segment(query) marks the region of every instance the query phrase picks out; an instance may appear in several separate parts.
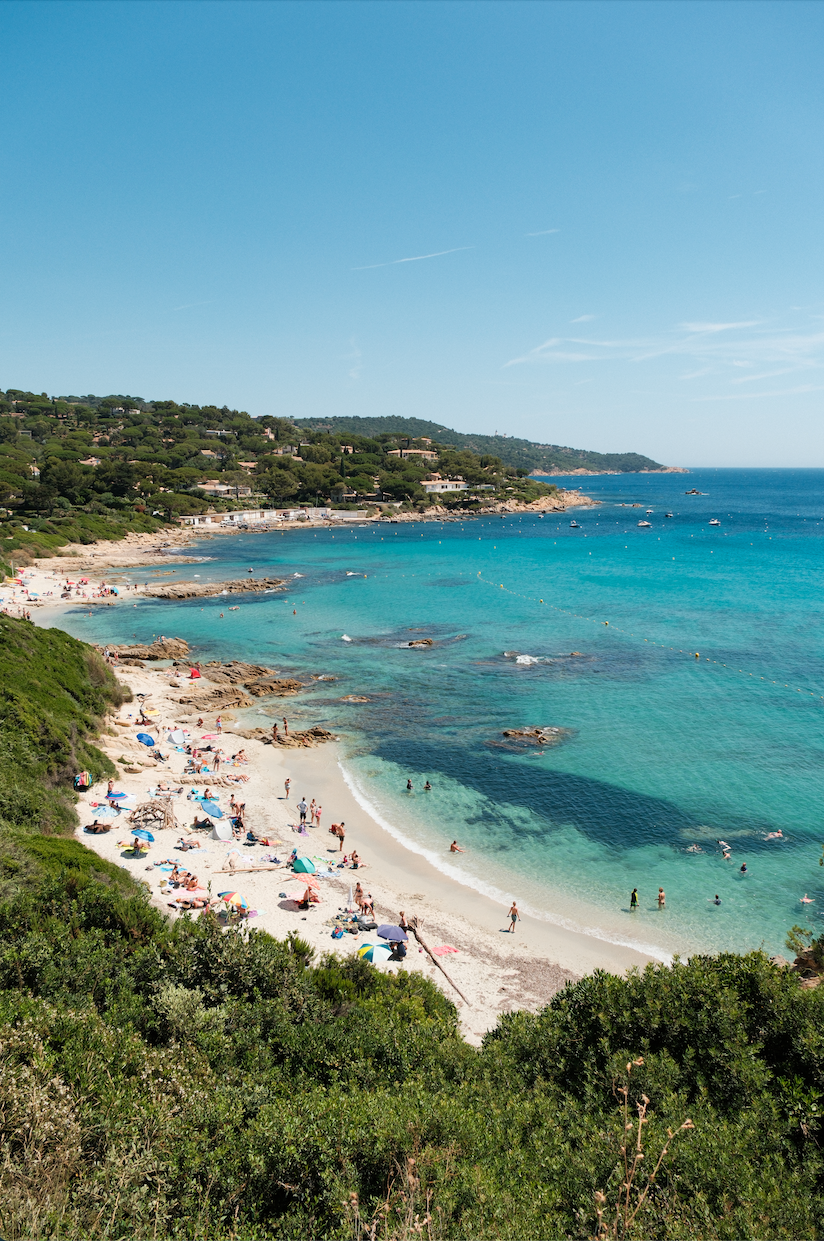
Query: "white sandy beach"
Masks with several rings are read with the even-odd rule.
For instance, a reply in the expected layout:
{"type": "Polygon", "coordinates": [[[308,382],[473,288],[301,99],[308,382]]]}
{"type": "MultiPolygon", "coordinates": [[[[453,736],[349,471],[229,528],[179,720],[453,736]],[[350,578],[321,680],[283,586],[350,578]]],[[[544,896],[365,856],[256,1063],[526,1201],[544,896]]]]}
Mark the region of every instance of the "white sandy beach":
{"type": "MultiPolygon", "coordinates": [[[[379,968],[421,969],[457,1003],[465,1035],[476,1042],[495,1024],[500,1013],[516,1008],[538,1009],[569,979],[598,967],[619,973],[648,960],[640,953],[524,916],[514,934],[507,933],[506,908],[445,875],[427,860],[403,848],[356,802],[341,773],[334,742],[312,749],[282,749],[234,734],[239,725],[224,711],[222,736],[214,739],[215,716],[203,714],[204,726],[196,727],[197,711],[176,701],[182,691],[169,685],[177,676],[173,668],[119,668],[118,674],[152,711],[150,733],[170,760],[157,765],[136,738],[139,703],[125,705],[100,741],[121,772],[115,786],[144,803],[160,779],[185,791],[173,801],[178,829],[155,831],[155,840],[145,857],[137,858],[121,843],[130,841],[127,811],[102,821],[113,826],[106,835],[87,834],[81,829],[95,819],[107,787],[99,782],[80,797],[78,839],[149,886],[153,901],[167,912],[174,895],[160,889],[168,874],[153,863],[168,858],[196,874],[203,891],[239,890],[255,914],[248,924],[281,938],[294,931],[310,941],[319,955],[328,951],[347,953],[376,938],[372,932],[333,940],[328,919],[349,905],[350,890],[358,880],[373,897],[377,922],[397,923],[400,910],[419,918],[429,948],[448,946],[459,950],[442,958],[445,969],[466,998],[467,1004],[411,938],[406,962],[379,968]],[[213,789],[225,811],[232,795],[246,804],[246,823],[255,833],[282,841],[282,845],[245,847],[240,841],[224,842],[188,830],[200,805],[186,797],[195,785],[181,775],[187,758],[165,740],[174,726],[187,730],[192,743],[222,747],[225,757],[213,789]],[[304,890],[286,867],[252,870],[272,854],[285,862],[294,847],[318,865],[331,864],[337,876],[320,881],[321,903],[302,913],[293,897],[304,890]],[[356,849],[366,864],[357,870],[336,870],[341,854],[328,828],[331,822],[346,822],[345,853],[356,849]],[[299,835],[297,804],[302,796],[323,806],[322,826],[299,835]],[[199,839],[202,847],[184,853],[175,847],[181,837],[199,839]],[[248,757],[247,765],[226,765],[228,757],[242,748],[248,757]],[[221,785],[222,779],[249,777],[236,787],[221,785]],[[292,783],[288,801],[283,791],[287,775],[292,783]]],[[[199,685],[207,695],[209,681],[185,683],[199,685]]]]}

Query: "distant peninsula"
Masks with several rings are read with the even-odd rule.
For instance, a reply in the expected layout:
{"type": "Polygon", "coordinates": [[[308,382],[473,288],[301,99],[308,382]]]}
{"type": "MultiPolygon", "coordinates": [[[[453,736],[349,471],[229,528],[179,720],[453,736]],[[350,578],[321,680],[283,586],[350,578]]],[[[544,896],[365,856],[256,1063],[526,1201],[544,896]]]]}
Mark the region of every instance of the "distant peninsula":
{"type": "Polygon", "coordinates": [[[384,436],[406,437],[412,440],[428,439],[458,449],[468,450],[481,456],[493,454],[507,466],[524,471],[532,477],[577,474],[688,472],[680,467],[665,466],[639,453],[600,453],[595,451],[534,442],[507,435],[488,435],[460,432],[431,421],[397,416],[373,417],[339,417],[295,419],[294,423],[299,429],[338,434],[356,434],[367,437],[384,436]]]}

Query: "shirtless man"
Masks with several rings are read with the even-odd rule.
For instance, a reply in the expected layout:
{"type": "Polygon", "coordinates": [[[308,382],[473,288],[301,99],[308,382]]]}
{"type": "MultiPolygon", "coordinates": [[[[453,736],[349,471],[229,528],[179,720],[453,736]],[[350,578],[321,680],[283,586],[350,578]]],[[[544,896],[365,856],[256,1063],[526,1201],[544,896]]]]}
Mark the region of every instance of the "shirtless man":
{"type": "Polygon", "coordinates": [[[514,901],[509,911],[510,925],[507,929],[507,933],[515,933],[516,920],[520,920],[520,914],[514,901]]]}
{"type": "Polygon", "coordinates": [[[455,853],[463,853],[466,851],[458,845],[456,840],[453,840],[450,846],[450,852],[455,853]]]}
{"type": "Polygon", "coordinates": [[[330,834],[337,836],[339,843],[339,852],[342,852],[345,838],[345,823],[342,821],[338,824],[333,823],[330,828],[330,834]]]}

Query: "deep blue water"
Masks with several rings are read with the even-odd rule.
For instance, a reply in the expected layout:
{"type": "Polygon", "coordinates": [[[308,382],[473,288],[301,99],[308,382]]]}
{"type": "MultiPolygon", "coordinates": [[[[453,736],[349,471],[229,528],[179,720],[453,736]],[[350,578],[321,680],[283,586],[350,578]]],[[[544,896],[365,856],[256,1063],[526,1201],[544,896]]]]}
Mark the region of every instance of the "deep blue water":
{"type": "Polygon", "coordinates": [[[88,617],[70,612],[66,627],[86,638],[120,640],[172,633],[189,638],[201,656],[248,657],[281,669],[337,677],[272,710],[295,722],[331,722],[344,734],[348,779],[390,830],[472,885],[519,899],[545,917],[667,952],[764,946],[777,952],[793,922],[817,927],[824,908],[824,871],[818,864],[824,833],[824,659],[820,605],[824,544],[824,471],[698,470],[686,475],[622,475],[569,480],[603,504],[558,515],[473,519],[460,524],[387,525],[216,538],[201,545],[210,562],[177,570],[216,579],[256,572],[295,576],[289,594],[249,597],[232,613],[219,601],[176,604],[149,601],[88,617]],[[555,748],[517,750],[502,735],[504,728],[553,725],[569,731],[555,748]],[[444,850],[455,836],[469,852],[450,859],[444,850]],[[417,636],[435,639],[432,648],[414,650],[405,645],[417,636]],[[638,886],[641,910],[628,913],[629,892],[638,886]],[[657,887],[667,889],[667,912],[656,911],[657,887]],[[369,696],[367,705],[339,701],[349,693],[369,696]],[[732,861],[723,860],[717,838],[732,845],[732,861]],[[806,891],[817,903],[799,904],[806,891]]]}

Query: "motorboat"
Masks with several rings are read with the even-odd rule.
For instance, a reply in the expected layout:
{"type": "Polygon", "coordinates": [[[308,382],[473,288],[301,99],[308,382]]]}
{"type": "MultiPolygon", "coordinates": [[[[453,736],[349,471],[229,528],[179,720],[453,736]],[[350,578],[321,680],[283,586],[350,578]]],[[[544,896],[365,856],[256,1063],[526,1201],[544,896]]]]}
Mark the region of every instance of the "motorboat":
{"type": "Polygon", "coordinates": [[[652,514],[653,514],[654,510],[652,509],[647,509],[646,512],[648,516],[652,514]]]}
{"type": "Polygon", "coordinates": [[[570,527],[573,528],[581,528],[579,524],[575,521],[574,520],[570,522],[570,527]]]}
{"type": "Polygon", "coordinates": [[[673,518],[674,514],[670,512],[668,512],[664,514],[666,518],[673,518]]]}
{"type": "Polygon", "coordinates": [[[707,523],[711,526],[720,526],[721,524],[720,520],[713,518],[707,523]]]}
{"type": "Polygon", "coordinates": [[[645,520],[642,520],[637,523],[638,527],[651,528],[651,523],[645,520]]]}

